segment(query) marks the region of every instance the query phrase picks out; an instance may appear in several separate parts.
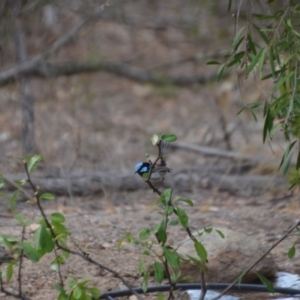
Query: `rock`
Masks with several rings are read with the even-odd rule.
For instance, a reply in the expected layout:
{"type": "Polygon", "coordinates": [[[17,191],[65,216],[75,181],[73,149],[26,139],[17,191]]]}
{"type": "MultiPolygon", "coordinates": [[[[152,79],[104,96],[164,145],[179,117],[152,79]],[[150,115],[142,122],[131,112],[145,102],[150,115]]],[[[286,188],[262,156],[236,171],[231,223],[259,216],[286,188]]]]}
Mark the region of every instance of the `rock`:
{"type": "MultiPolygon", "coordinates": [[[[232,282],[250,266],[264,253],[268,250],[268,246],[255,239],[255,235],[250,237],[242,233],[224,228],[215,228],[211,233],[205,233],[199,237],[196,231],[194,235],[205,247],[208,254],[208,272],[205,278],[207,282],[232,282]],[[215,230],[215,229],[219,230],[224,234],[225,238],[223,239],[215,230]]],[[[277,270],[275,262],[271,254],[269,254],[246,275],[243,278],[242,282],[249,283],[257,280],[256,272],[268,278],[274,278],[277,270]]],[[[190,238],[187,238],[180,243],[177,251],[182,255],[187,254],[194,257],[197,257],[193,242],[190,238]]],[[[181,266],[182,276],[190,276],[199,281],[199,269],[192,263],[182,261],[181,266]]]]}

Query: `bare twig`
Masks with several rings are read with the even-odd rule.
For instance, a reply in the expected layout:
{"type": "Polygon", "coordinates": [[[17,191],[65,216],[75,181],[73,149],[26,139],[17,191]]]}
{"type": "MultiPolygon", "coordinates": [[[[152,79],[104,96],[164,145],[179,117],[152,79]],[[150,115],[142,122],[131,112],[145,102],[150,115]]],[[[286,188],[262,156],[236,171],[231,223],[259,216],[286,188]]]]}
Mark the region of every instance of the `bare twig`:
{"type": "MultiPolygon", "coordinates": [[[[61,287],[64,288],[64,283],[61,271],[61,267],[59,263],[58,262],[57,266],[59,278],[61,287]]],[[[54,248],[54,252],[56,259],[58,256],[58,254],[56,248],[54,248]]]]}
{"type": "Polygon", "coordinates": [[[204,300],[205,298],[205,296],[207,292],[207,286],[205,282],[205,275],[203,270],[200,270],[201,282],[201,292],[199,300],[204,300]]]}
{"type": "MultiPolygon", "coordinates": [[[[24,252],[22,248],[19,258],[19,262],[18,275],[18,280],[17,278],[18,284],[18,289],[19,297],[22,297],[22,268],[23,258],[24,252]]],[[[22,230],[21,244],[23,243],[25,234],[25,225],[24,227],[23,225],[22,230]]]]}

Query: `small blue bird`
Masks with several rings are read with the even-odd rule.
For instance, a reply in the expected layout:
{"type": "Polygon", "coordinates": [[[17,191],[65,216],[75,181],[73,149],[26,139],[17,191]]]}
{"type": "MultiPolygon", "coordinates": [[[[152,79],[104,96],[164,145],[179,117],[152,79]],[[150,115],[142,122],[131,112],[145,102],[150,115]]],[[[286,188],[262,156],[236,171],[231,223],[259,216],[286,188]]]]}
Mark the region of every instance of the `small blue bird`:
{"type": "MultiPolygon", "coordinates": [[[[151,175],[150,182],[154,184],[161,184],[164,180],[165,175],[169,172],[171,172],[171,169],[166,166],[156,165],[153,168],[151,175]]],[[[152,165],[150,162],[139,162],[135,167],[135,173],[139,173],[138,174],[145,179],[143,175],[149,173],[152,165]]]]}
{"type": "MultiPolygon", "coordinates": [[[[168,147],[168,143],[163,143],[162,141],[161,146],[161,150],[162,148],[161,155],[162,155],[161,159],[160,164],[156,164],[153,168],[151,175],[150,182],[156,185],[157,184],[161,184],[164,180],[165,175],[169,172],[171,172],[171,169],[166,166],[166,160],[165,162],[166,152],[168,147]]],[[[145,179],[148,178],[145,176],[144,175],[149,173],[153,164],[150,162],[139,162],[135,167],[135,172],[145,179]]]]}

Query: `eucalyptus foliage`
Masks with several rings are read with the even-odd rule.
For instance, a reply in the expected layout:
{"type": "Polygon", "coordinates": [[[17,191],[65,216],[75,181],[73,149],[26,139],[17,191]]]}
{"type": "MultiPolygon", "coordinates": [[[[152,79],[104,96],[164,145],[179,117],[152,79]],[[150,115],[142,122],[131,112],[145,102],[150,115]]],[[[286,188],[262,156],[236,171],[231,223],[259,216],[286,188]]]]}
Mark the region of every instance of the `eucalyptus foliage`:
{"type": "MultiPolygon", "coordinates": [[[[231,71],[236,68],[243,69],[247,76],[254,71],[259,80],[272,80],[272,91],[263,102],[264,125],[263,132],[263,142],[274,137],[274,134],[279,130],[283,133],[284,137],[288,144],[281,161],[280,166],[284,175],[288,172],[293,154],[297,155],[296,170],[300,170],[300,152],[299,148],[300,134],[300,97],[299,76],[300,68],[299,64],[300,56],[300,5],[299,1],[286,1],[278,0],[260,1],[259,14],[254,10],[259,1],[248,0],[243,2],[240,0],[235,2],[228,0],[228,11],[232,11],[236,19],[236,33],[232,42],[232,50],[225,58],[225,62],[220,63],[215,61],[209,62],[209,64],[219,64],[218,75],[218,80],[220,80],[224,71],[231,71]],[[249,8],[246,13],[247,23],[243,26],[241,19],[242,13],[240,9],[243,3],[249,8]],[[232,7],[234,3],[237,7],[232,7]]],[[[256,119],[255,109],[263,103],[250,103],[242,109],[250,109],[255,119],[256,119]]],[[[300,184],[298,171],[297,176],[292,178],[293,185],[300,184]]]]}

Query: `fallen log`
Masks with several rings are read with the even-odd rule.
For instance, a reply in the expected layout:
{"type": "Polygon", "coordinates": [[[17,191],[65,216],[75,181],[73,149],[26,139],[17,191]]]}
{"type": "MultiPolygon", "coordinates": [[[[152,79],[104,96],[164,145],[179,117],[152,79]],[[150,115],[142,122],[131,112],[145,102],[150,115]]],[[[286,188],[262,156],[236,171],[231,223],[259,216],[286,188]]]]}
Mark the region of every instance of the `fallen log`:
{"type": "MultiPolygon", "coordinates": [[[[164,183],[165,187],[174,187],[178,192],[189,191],[196,188],[220,190],[243,196],[257,196],[269,191],[278,191],[278,189],[284,189],[288,187],[287,181],[283,178],[276,176],[264,176],[247,174],[247,165],[237,167],[224,166],[218,167],[195,167],[178,169],[172,168],[172,172],[166,179],[164,183]]],[[[39,187],[41,192],[50,192],[56,195],[63,195],[84,196],[103,193],[107,190],[122,191],[131,191],[148,188],[147,184],[138,176],[131,171],[121,173],[119,172],[107,172],[79,170],[68,174],[59,171],[53,172],[39,172],[33,173],[31,178],[33,183],[39,187]]],[[[11,184],[17,180],[21,180],[26,178],[25,174],[24,173],[5,175],[7,183],[6,189],[9,191],[15,190],[15,185],[11,184]]],[[[29,184],[25,184],[22,188],[28,192],[30,192],[29,184]]]]}

